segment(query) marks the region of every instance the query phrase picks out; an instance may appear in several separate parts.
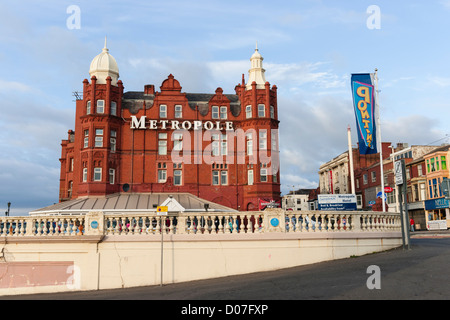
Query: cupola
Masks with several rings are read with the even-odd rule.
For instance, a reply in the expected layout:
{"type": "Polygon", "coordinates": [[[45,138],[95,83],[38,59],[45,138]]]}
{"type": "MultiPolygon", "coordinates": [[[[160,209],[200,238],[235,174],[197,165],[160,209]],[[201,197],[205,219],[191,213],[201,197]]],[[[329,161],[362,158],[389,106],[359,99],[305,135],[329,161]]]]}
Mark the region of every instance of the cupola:
{"type": "Polygon", "coordinates": [[[253,89],[252,88],[252,83],[256,81],[256,88],[259,89],[264,89],[266,81],[265,76],[265,69],[262,68],[262,64],[263,58],[259,52],[257,44],[256,43],[256,48],[254,53],[250,59],[251,63],[251,68],[249,71],[249,78],[246,86],[247,90],[253,89]]]}
{"type": "Polygon", "coordinates": [[[119,76],[119,71],[117,63],[114,57],[109,53],[109,49],[107,47],[107,42],[105,36],[105,44],[103,49],[101,53],[96,56],[92,61],[90,67],[89,73],[91,77],[96,76],[97,80],[97,84],[106,84],[106,79],[109,75],[112,79],[111,84],[116,87],[119,76]]]}

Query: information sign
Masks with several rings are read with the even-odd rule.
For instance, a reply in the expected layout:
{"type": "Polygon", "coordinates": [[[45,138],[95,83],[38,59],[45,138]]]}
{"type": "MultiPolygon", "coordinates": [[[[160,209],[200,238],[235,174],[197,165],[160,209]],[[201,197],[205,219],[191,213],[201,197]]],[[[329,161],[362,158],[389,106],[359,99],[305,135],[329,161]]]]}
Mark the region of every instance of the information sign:
{"type": "Polygon", "coordinates": [[[160,216],[167,216],[168,214],[168,207],[166,206],[158,206],[157,209],[157,215],[160,216]]]}
{"type": "Polygon", "coordinates": [[[318,195],[318,210],[329,211],[350,211],[357,210],[356,199],[356,195],[352,194],[327,194],[325,195],[318,195]]]}
{"type": "Polygon", "coordinates": [[[403,173],[402,162],[401,160],[394,162],[394,167],[395,181],[396,185],[402,185],[403,183],[403,173]]]}

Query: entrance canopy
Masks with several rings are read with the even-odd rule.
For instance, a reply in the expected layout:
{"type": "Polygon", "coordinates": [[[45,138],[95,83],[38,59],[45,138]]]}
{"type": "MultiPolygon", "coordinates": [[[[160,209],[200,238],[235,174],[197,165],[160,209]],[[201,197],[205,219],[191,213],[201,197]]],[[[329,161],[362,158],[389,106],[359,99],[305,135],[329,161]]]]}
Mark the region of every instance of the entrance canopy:
{"type": "Polygon", "coordinates": [[[157,206],[168,206],[168,212],[237,212],[236,210],[200,198],[188,193],[117,193],[112,195],[102,196],[95,196],[83,197],[59,203],[43,208],[31,211],[29,215],[74,215],[85,214],[92,211],[102,211],[106,214],[123,213],[156,213],[157,206]]]}

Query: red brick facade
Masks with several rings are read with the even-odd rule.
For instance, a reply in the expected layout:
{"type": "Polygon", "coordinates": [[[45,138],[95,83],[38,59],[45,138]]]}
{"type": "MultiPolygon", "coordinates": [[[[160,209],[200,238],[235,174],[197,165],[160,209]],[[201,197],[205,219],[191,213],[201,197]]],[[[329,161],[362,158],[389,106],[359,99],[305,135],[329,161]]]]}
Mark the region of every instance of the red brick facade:
{"type": "Polygon", "coordinates": [[[220,87],[212,94],[195,94],[182,92],[181,84],[171,75],[163,81],[158,92],[153,85],[146,85],[143,92],[125,92],[121,79],[114,85],[108,75],[105,83],[99,83],[94,74],[89,81],[84,79],[82,99],[76,101],[75,131],[70,130],[68,139],[62,141],[60,185],[60,201],[91,195],[106,195],[119,192],[188,192],[205,199],[239,210],[257,210],[259,200],[280,201],[280,181],[278,153],[278,122],[277,88],[266,82],[263,89],[252,82],[251,89],[243,82],[235,87],[235,94],[224,94],[220,87]]]}

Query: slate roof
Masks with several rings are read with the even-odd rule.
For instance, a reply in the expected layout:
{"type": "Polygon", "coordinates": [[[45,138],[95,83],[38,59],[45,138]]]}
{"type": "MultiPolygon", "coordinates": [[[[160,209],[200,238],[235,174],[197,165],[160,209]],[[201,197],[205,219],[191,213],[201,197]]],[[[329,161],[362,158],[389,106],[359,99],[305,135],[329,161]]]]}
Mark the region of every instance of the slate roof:
{"type": "MultiPolygon", "coordinates": [[[[155,96],[153,95],[144,94],[144,92],[134,91],[124,92],[122,102],[122,108],[129,109],[131,113],[136,114],[143,106],[143,102],[145,101],[147,110],[153,106],[155,96]]],[[[193,111],[198,104],[200,115],[205,116],[209,111],[209,102],[215,94],[197,93],[185,93],[189,106],[193,111]]],[[[224,94],[230,101],[230,106],[231,112],[233,116],[238,116],[241,111],[241,104],[238,95],[232,94],[224,94]]]]}

